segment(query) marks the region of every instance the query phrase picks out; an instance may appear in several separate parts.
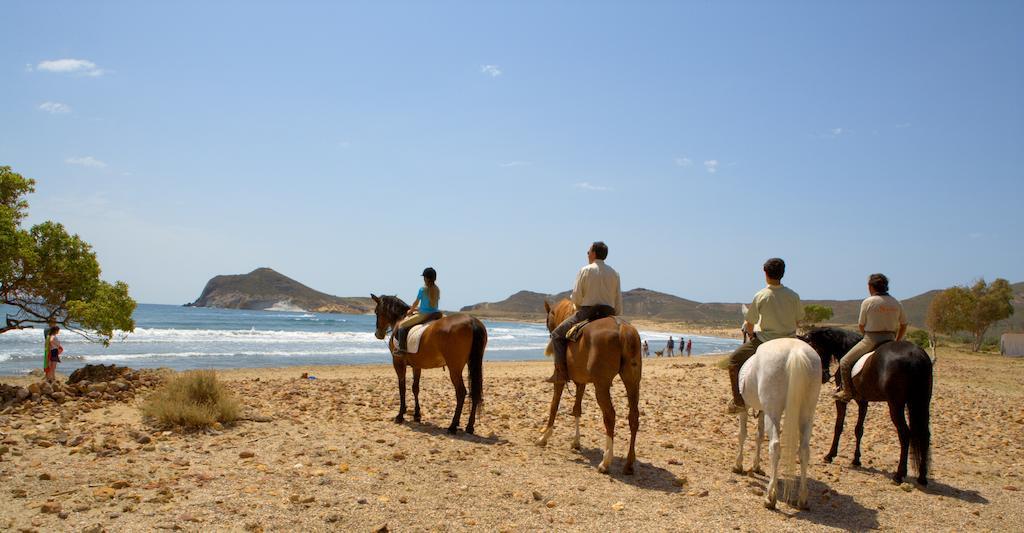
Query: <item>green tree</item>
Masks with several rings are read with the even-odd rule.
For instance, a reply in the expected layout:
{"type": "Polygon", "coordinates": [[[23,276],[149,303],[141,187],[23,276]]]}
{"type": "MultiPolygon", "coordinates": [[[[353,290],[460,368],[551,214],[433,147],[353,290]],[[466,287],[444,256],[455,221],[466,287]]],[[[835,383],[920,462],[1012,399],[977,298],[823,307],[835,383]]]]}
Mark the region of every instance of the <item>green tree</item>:
{"type": "Polygon", "coordinates": [[[969,288],[956,286],[947,289],[935,297],[929,305],[926,320],[928,328],[938,333],[951,334],[963,331],[973,336],[972,349],[978,352],[984,341],[985,332],[995,323],[1011,316],[1015,312],[1012,304],[1013,292],[1008,280],[1000,278],[988,285],[982,278],[969,288]]]}
{"type": "Polygon", "coordinates": [[[809,329],[820,323],[828,320],[833,317],[833,310],[831,307],[814,304],[804,306],[804,314],[800,325],[805,329],[809,329]]]}
{"type": "Polygon", "coordinates": [[[132,315],[137,303],[128,295],[128,287],[124,282],[109,283],[100,279],[101,270],[92,247],[77,235],[69,234],[62,224],[47,221],[24,230],[20,225],[27,213],[28,204],[24,197],[34,191],[35,182],[12,171],[9,166],[0,166],[0,302],[14,308],[0,328],[0,333],[37,325],[57,324],[88,339],[108,345],[116,330],[134,331],[132,315]]]}

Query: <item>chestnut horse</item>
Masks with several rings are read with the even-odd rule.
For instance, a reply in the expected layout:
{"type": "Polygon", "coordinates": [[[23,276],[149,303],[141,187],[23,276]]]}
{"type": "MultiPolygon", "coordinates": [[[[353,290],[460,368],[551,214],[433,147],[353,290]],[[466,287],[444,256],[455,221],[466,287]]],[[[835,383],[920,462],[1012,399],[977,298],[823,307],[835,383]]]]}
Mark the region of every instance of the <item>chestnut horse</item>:
{"type": "MultiPolygon", "coordinates": [[[[580,427],[581,405],[587,383],[594,383],[598,403],[602,411],[606,435],[606,444],[603,458],[598,468],[601,473],[608,473],[613,455],[615,412],[610,393],[610,387],[615,376],[619,375],[626,389],[629,407],[630,443],[629,450],[623,470],[625,474],[634,474],[636,436],[639,425],[639,411],[638,407],[642,366],[640,337],[636,329],[628,324],[621,324],[614,318],[608,317],[591,322],[584,328],[579,340],[569,344],[567,354],[568,373],[576,388],[576,395],[572,413],[575,419],[575,435],[571,445],[573,449],[580,449],[580,427]]],[[[564,299],[553,307],[546,301],[547,325],[550,332],[577,310],[570,300],[564,299]]],[[[548,420],[542,436],[536,443],[545,447],[552,433],[560,400],[565,384],[555,383],[548,420]]]]}
{"type": "MultiPolygon", "coordinates": [[[[930,405],[933,383],[933,364],[928,354],[915,344],[904,341],[893,341],[879,345],[872,356],[853,380],[854,399],[858,406],[858,418],[855,430],[856,444],[852,465],[860,467],[861,441],[869,402],[887,402],[891,419],[897,430],[900,444],[900,458],[893,480],[901,484],[907,474],[908,450],[917,470],[919,485],[926,486],[930,440],[930,405]]],[[[840,359],[863,337],[859,334],[838,328],[817,328],[800,337],[821,355],[826,373],[831,358],[840,359]]],[[[840,436],[843,430],[847,403],[836,401],[837,410],[833,442],[829,452],[823,459],[830,463],[837,455],[840,436]]]]}
{"type": "Polygon", "coordinates": [[[397,375],[400,401],[399,413],[394,419],[396,423],[403,423],[406,410],[406,367],[411,366],[413,371],[414,421],[420,422],[419,383],[422,370],[447,366],[456,395],[456,409],[447,433],[456,434],[459,425],[467,391],[463,379],[463,369],[469,364],[471,406],[469,419],[465,427],[466,433],[472,434],[478,407],[482,402],[483,377],[482,372],[482,361],[487,342],[486,328],[481,321],[467,314],[453,314],[431,322],[420,338],[418,352],[399,357],[394,356],[396,345],[393,332],[411,307],[395,296],[378,296],[371,294],[372,299],[376,302],[376,338],[383,340],[390,328],[391,336],[388,340],[388,346],[393,356],[393,365],[397,375]]]}

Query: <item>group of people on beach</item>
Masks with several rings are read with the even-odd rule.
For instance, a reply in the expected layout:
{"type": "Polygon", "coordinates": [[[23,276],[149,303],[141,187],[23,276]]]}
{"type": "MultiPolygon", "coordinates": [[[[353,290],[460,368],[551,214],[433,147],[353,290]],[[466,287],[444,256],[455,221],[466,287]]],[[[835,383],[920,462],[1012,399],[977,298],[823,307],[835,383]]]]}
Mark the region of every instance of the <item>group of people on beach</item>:
{"type": "MultiPolygon", "coordinates": [[[[667,357],[675,356],[675,340],[671,335],[666,343],[664,350],[655,354],[659,357],[663,355],[667,357]]],[[[686,356],[690,356],[692,352],[692,339],[687,340],[680,336],[679,343],[679,355],[681,356],[685,353],[686,356]]],[[[641,351],[642,357],[650,357],[650,348],[647,340],[644,340],[642,344],[641,351]]]]}
{"type": "MultiPolygon", "coordinates": [[[[745,316],[742,328],[746,335],[746,341],[729,355],[728,364],[732,399],[728,407],[729,412],[738,412],[746,407],[739,389],[739,372],[744,363],[754,355],[758,346],[772,339],[796,336],[798,323],[804,315],[799,295],[781,282],[786,266],[782,258],[770,258],[763,264],[766,286],[755,294],[745,316]]],[[[554,373],[545,381],[564,384],[568,379],[567,365],[568,333],[576,324],[611,316],[620,316],[623,312],[622,296],[619,274],[605,262],[609,247],[602,241],[595,241],[587,250],[587,263],[577,274],[570,299],[577,311],[552,329],[550,336],[554,355],[554,373]]],[[[848,402],[852,397],[852,369],[860,358],[882,343],[903,338],[907,329],[907,317],[900,302],[888,294],[889,280],[883,273],[869,275],[867,286],[869,297],[862,302],[858,323],[863,338],[840,361],[840,377],[835,394],[837,400],[848,402]]],[[[423,271],[424,284],[409,312],[410,317],[401,323],[397,333],[399,356],[405,351],[405,337],[410,327],[439,317],[439,290],[436,284],[436,270],[429,268],[423,271]]],[[[670,336],[666,352],[671,355],[675,340],[670,336]]],[[[644,354],[649,355],[648,343],[644,341],[642,347],[644,354]]],[[[687,356],[692,348],[692,338],[686,344],[687,356]]],[[[680,353],[683,346],[680,338],[680,353]]]]}

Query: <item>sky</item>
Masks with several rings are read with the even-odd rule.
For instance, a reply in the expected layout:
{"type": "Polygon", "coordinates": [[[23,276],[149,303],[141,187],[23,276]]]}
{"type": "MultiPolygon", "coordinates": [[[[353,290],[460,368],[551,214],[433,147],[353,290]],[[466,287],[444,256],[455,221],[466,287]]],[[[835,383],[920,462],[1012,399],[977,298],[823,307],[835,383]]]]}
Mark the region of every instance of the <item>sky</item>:
{"type": "Polygon", "coordinates": [[[605,240],[624,289],[643,287],[701,301],[747,301],[763,285],[762,262],[779,255],[789,265],[784,281],[807,299],[863,299],[867,275],[884,271],[897,298],[984,278],[1024,281],[1024,32],[1024,2],[566,2],[79,2],[5,2],[0,49],[0,164],[37,181],[27,224],[58,220],[94,246],[107,281],[124,280],[139,302],[179,304],[195,300],[210,277],[269,267],[323,292],[344,296],[389,293],[413,299],[424,266],[436,267],[445,309],[500,299],[522,289],[551,293],[569,289],[592,240],[605,240]]]}

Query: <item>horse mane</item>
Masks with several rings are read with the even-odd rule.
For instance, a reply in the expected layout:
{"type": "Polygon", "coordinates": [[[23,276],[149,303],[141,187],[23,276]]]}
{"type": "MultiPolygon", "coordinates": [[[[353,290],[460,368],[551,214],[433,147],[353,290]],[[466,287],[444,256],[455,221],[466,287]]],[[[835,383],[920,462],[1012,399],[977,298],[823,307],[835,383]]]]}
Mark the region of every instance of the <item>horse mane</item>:
{"type": "Polygon", "coordinates": [[[411,307],[395,295],[384,295],[379,298],[382,306],[382,311],[388,318],[400,318],[406,314],[411,307]]]}
{"type": "Polygon", "coordinates": [[[798,336],[818,351],[823,351],[822,355],[835,358],[837,360],[847,353],[855,344],[861,340],[862,336],[857,333],[842,328],[826,327],[810,329],[805,335],[798,336]]]}

